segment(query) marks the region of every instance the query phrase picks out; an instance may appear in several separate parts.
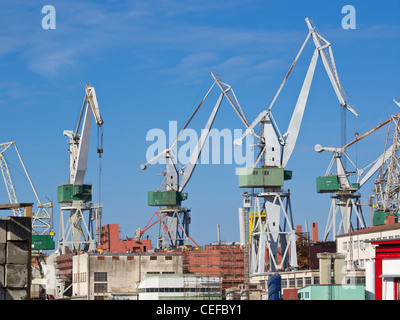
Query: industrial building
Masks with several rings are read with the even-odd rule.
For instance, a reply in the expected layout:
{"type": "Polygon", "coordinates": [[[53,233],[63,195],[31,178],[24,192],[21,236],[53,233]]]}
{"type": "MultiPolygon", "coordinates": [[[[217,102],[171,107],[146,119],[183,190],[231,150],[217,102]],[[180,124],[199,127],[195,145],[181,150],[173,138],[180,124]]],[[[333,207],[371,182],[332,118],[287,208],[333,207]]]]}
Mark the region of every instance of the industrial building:
{"type": "MultiPolygon", "coordinates": [[[[32,234],[31,229],[31,217],[8,217],[0,220],[0,300],[24,300],[29,299],[31,288],[31,238],[32,234]]],[[[12,205],[1,205],[0,210],[15,208],[28,208],[31,213],[32,204],[25,205],[21,204],[14,204],[12,205]]]]}
{"type": "Polygon", "coordinates": [[[84,253],[73,256],[72,272],[73,276],[72,285],[72,297],[84,297],[88,300],[104,300],[110,295],[120,295],[136,297],[138,284],[149,274],[163,275],[168,274],[182,274],[182,253],[173,254],[165,253],[115,254],[84,253]]]}
{"type": "Polygon", "coordinates": [[[188,275],[166,274],[159,275],[155,274],[147,274],[144,279],[138,286],[138,300],[221,300],[221,284],[222,282],[220,277],[213,277],[201,275],[188,275]]]}
{"type": "Polygon", "coordinates": [[[349,233],[338,235],[336,240],[337,244],[337,252],[345,255],[346,265],[348,269],[365,269],[365,264],[369,261],[373,261],[375,257],[375,248],[372,243],[373,241],[388,240],[395,240],[400,239],[400,223],[391,222],[391,219],[387,219],[388,223],[384,225],[374,226],[349,233]]]}

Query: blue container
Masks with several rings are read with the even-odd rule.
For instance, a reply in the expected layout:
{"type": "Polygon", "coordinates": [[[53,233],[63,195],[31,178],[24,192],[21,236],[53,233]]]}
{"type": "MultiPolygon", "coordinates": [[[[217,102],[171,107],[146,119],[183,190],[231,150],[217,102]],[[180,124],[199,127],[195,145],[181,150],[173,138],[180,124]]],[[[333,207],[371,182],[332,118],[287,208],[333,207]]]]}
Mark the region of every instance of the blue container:
{"type": "Polygon", "coordinates": [[[277,275],[270,275],[268,278],[268,300],[280,300],[282,299],[281,294],[281,276],[277,275]]]}

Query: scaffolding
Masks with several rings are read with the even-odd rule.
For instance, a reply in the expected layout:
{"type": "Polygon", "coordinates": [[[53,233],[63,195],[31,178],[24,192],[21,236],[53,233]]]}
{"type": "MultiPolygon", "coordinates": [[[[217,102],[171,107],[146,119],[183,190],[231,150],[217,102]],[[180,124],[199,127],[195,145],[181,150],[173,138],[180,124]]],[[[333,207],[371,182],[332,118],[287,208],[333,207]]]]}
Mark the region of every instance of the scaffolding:
{"type": "Polygon", "coordinates": [[[185,251],[183,257],[183,274],[201,274],[210,277],[220,277],[222,280],[220,288],[220,294],[223,298],[226,289],[243,284],[245,280],[244,261],[244,250],[240,245],[220,244],[212,244],[196,250],[185,251]]]}
{"type": "Polygon", "coordinates": [[[308,232],[296,232],[297,240],[296,238],[297,257],[298,265],[298,269],[303,270],[309,270],[310,268],[310,259],[311,261],[310,254],[310,248],[311,244],[310,237],[310,233],[308,232]]]}

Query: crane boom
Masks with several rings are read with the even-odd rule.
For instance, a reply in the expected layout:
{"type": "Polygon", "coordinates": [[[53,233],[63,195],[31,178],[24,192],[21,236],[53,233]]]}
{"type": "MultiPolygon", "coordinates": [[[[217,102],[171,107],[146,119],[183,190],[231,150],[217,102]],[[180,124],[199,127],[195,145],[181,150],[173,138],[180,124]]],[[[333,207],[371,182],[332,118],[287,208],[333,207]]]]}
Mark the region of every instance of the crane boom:
{"type": "Polygon", "coordinates": [[[199,140],[189,160],[189,163],[186,165],[185,170],[182,176],[179,188],[179,192],[182,192],[191,177],[196,166],[202,150],[205,144],[207,138],[209,134],[210,129],[215,119],[217,113],[221,104],[224,94],[225,93],[221,93],[208,120],[202,132],[199,140]]]}
{"type": "Polygon", "coordinates": [[[343,149],[345,149],[355,143],[372,133],[374,132],[391,121],[394,119],[392,118],[398,118],[400,117],[400,113],[399,113],[395,115],[386,120],[377,126],[373,128],[367,132],[348,143],[344,146],[343,145],[343,149]]]}
{"type": "Polygon", "coordinates": [[[318,55],[318,50],[315,50],[308,70],[300,93],[287,131],[284,151],[283,153],[282,166],[285,167],[294,149],[299,132],[304,112],[310,89],[317,61],[318,55]]]}
{"type": "MultiPolygon", "coordinates": [[[[78,186],[83,185],[85,175],[87,167],[88,156],[92,119],[92,113],[99,128],[104,124],[103,120],[100,114],[96,95],[94,87],[90,86],[86,84],[85,91],[85,96],[83,102],[77,127],[75,132],[69,131],[64,131],[64,135],[70,138],[69,145],[70,143],[70,164],[69,183],[78,186]],[[82,133],[78,134],[79,130],[80,128],[82,133]],[[83,116],[83,123],[81,128],[82,118],[83,116]]],[[[102,145],[97,152],[102,154],[102,145]]]]}
{"type": "Polygon", "coordinates": [[[344,108],[345,108],[357,117],[359,116],[356,111],[351,107],[347,104],[344,93],[341,87],[331,48],[330,46],[331,44],[316,32],[314,26],[313,28],[308,18],[305,18],[306,22],[310,32],[311,32],[314,43],[316,47],[319,51],[322,61],[327,73],[336,94],[340,104],[344,108]],[[324,49],[328,48],[330,61],[328,61],[328,57],[324,50],[324,49]],[[320,40],[325,42],[324,46],[321,45],[320,40]]]}
{"type": "Polygon", "coordinates": [[[363,177],[359,183],[361,188],[368,180],[369,180],[371,176],[375,174],[377,170],[381,168],[383,163],[384,163],[390,159],[392,155],[393,145],[385,151],[375,162],[374,164],[369,170],[363,177]]]}
{"type": "Polygon", "coordinates": [[[248,122],[233,91],[232,87],[224,83],[216,76],[211,71],[211,76],[215,80],[203,98],[190,119],[170,147],[164,150],[151,159],[145,164],[141,164],[140,168],[144,170],[151,164],[156,162],[159,158],[166,157],[166,172],[171,173],[166,175],[164,184],[170,191],[171,189],[182,192],[189,181],[193,173],[198,161],[220,106],[224,97],[226,97],[228,101],[246,127],[249,126],[248,122]],[[173,162],[173,158],[177,160],[173,152],[173,149],[183,132],[191,121],[213,88],[217,84],[221,91],[221,92],[204,128],[194,150],[191,155],[188,163],[185,165],[184,170],[178,171],[182,174],[180,180],[179,178],[173,162]],[[232,92],[232,97],[227,93],[232,92]],[[170,184],[174,184],[173,188],[170,184]]]}
{"type": "MultiPolygon", "coordinates": [[[[300,92],[288,129],[284,135],[280,135],[276,125],[272,122],[269,124],[274,125],[275,130],[279,136],[278,138],[282,147],[282,152],[281,167],[285,167],[294,149],[296,143],[300,128],[311,85],[318,57],[320,56],[327,73],[341,106],[349,111],[358,117],[357,112],[347,104],[344,92],[340,83],[330,43],[320,35],[311,24],[308,18],[305,18],[309,30],[308,34],[291,66],[278,90],[268,108],[260,113],[257,117],[247,128],[244,134],[233,142],[236,145],[240,145],[244,137],[250,133],[254,134],[254,128],[259,122],[269,123],[268,119],[272,119],[271,110],[277,98],[294,67],[307,42],[311,36],[316,47],[300,92]],[[329,50],[329,55],[324,51],[325,49],[329,50]],[[325,43],[322,46],[321,42],[325,43]]],[[[267,144],[271,142],[274,138],[268,136],[267,144]]]]}

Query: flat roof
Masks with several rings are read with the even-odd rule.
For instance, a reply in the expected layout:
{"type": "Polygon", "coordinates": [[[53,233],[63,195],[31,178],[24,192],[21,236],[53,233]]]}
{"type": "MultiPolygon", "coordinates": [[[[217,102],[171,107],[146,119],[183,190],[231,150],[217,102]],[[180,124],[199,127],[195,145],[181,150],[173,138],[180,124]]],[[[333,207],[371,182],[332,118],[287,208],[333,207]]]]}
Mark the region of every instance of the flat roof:
{"type": "Polygon", "coordinates": [[[33,205],[33,203],[13,203],[11,204],[0,204],[0,210],[8,210],[20,208],[27,207],[32,207],[33,205]]]}

